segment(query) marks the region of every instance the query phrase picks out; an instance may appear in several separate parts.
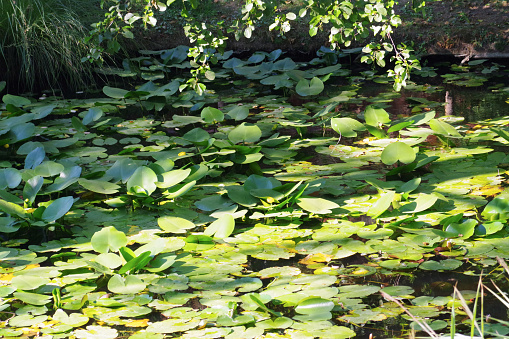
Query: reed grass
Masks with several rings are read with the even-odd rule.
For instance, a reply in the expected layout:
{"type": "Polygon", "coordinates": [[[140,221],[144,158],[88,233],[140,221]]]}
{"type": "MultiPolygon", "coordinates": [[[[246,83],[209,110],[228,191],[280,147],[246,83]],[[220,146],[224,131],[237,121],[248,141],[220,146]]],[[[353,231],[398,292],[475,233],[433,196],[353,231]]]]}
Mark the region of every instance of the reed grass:
{"type": "Polygon", "coordinates": [[[81,58],[88,52],[83,40],[87,31],[71,8],[73,6],[87,6],[85,1],[81,0],[64,2],[60,0],[0,0],[0,55],[0,80],[5,80],[9,90],[19,92],[46,89],[52,89],[73,90],[82,89],[93,81],[92,69],[90,65],[82,63],[81,58]]]}

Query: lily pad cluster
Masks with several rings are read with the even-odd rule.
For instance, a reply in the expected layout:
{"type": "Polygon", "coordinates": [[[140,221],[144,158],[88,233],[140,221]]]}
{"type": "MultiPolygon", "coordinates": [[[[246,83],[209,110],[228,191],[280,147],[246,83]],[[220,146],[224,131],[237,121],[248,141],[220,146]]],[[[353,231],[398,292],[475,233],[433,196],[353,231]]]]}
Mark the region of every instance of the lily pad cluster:
{"type": "MultiPolygon", "coordinates": [[[[447,329],[447,318],[457,305],[450,294],[428,295],[411,285],[411,277],[434,271],[475,276],[484,268],[497,265],[496,258],[509,258],[506,242],[509,213],[508,168],[509,119],[501,116],[474,122],[443,114],[442,88],[412,82],[403,93],[386,92],[369,94],[362,87],[371,81],[389,91],[387,78],[370,71],[354,75],[324,53],[307,63],[281,57],[283,52],[258,53],[243,61],[228,54],[219,56],[213,79],[201,94],[181,88],[182,79],[163,80],[189,64],[182,49],[146,53],[138,60],[130,60],[120,75],[134,75],[139,70],[147,82],[130,89],[104,86],[104,98],[84,99],[42,98],[36,100],[4,93],[0,110],[0,233],[0,308],[5,314],[0,335],[6,337],[42,335],[49,338],[117,338],[174,338],[351,338],[365,325],[382,328],[396,318],[413,322],[394,301],[382,298],[381,291],[402,302],[417,319],[426,319],[435,330],[447,329]],[[404,100],[406,108],[393,109],[396,100],[404,100]]],[[[499,65],[489,73],[478,64],[453,67],[452,72],[471,73],[479,77],[507,72],[499,65]]],[[[493,331],[508,334],[507,326],[497,324],[493,331]]],[[[494,86],[492,91],[507,96],[501,86],[494,86]]],[[[431,68],[420,77],[436,77],[431,68]]]]}

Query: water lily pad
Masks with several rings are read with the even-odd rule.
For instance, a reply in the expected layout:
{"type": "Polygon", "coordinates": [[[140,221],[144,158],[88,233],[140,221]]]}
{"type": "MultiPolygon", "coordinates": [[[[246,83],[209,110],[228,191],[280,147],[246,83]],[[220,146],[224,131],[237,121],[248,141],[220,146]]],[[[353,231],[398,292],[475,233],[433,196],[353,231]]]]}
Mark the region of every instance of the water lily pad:
{"type": "Polygon", "coordinates": [[[127,191],[134,193],[140,193],[139,189],[148,196],[152,194],[157,188],[156,183],[158,180],[157,176],[151,168],[144,166],[142,166],[137,168],[127,182],[127,191]]]}
{"type": "Polygon", "coordinates": [[[351,118],[334,118],[330,120],[332,129],[341,135],[339,136],[346,137],[357,137],[357,131],[363,131],[367,128],[360,122],[351,118]]]}
{"type": "Polygon", "coordinates": [[[55,200],[48,206],[46,208],[42,214],[41,219],[49,223],[57,220],[64,216],[71,208],[74,202],[74,198],[71,196],[59,198],[55,200]]]}
{"type": "Polygon", "coordinates": [[[124,294],[134,294],[138,293],[142,291],[146,288],[146,284],[142,280],[137,277],[133,275],[129,275],[124,278],[118,274],[115,274],[109,279],[108,284],[108,288],[111,292],[115,293],[124,294]]]}
{"type": "Polygon", "coordinates": [[[397,141],[392,143],[385,147],[381,155],[381,159],[383,163],[387,165],[391,165],[399,161],[399,162],[407,164],[412,162],[416,159],[416,154],[412,147],[403,142],[397,141]]]}
{"type": "Polygon", "coordinates": [[[128,241],[125,233],[116,230],[113,226],[103,228],[101,231],[95,233],[91,239],[91,244],[95,251],[102,253],[106,253],[110,251],[116,252],[122,247],[126,245],[128,241]]]}
{"type": "Polygon", "coordinates": [[[82,178],[78,180],[79,184],[88,190],[89,190],[93,192],[104,194],[114,194],[118,192],[120,188],[120,186],[106,181],[100,180],[90,180],[82,178]]]}
{"type": "Polygon", "coordinates": [[[165,231],[173,233],[186,233],[188,229],[191,229],[195,227],[194,223],[186,219],[178,217],[168,216],[165,216],[158,218],[157,222],[160,227],[165,231]]]}
{"type": "Polygon", "coordinates": [[[261,138],[262,132],[258,126],[244,123],[236,127],[228,133],[228,138],[233,144],[244,143],[252,143],[257,141],[261,138]]]}
{"type": "Polygon", "coordinates": [[[224,120],[224,113],[218,109],[217,108],[209,107],[205,107],[201,112],[201,118],[207,123],[215,123],[220,122],[224,120]]]}
{"type": "Polygon", "coordinates": [[[322,81],[318,77],[314,77],[309,81],[306,79],[300,79],[295,88],[296,92],[301,96],[306,96],[317,95],[321,93],[324,89],[324,85],[322,81]]]}
{"type": "Polygon", "coordinates": [[[394,199],[395,195],[395,191],[387,191],[387,192],[380,196],[380,198],[373,204],[371,206],[367,212],[367,215],[372,217],[375,218],[379,216],[385,212],[391,205],[394,199]]]}
{"type": "Polygon", "coordinates": [[[101,326],[91,325],[86,327],[86,330],[79,329],[74,331],[74,337],[81,339],[113,339],[117,338],[118,334],[117,330],[106,326],[101,326]]]}
{"type": "Polygon", "coordinates": [[[89,321],[88,317],[82,314],[76,313],[72,313],[68,315],[66,312],[61,309],[57,309],[54,314],[53,316],[53,320],[55,320],[67,325],[74,327],[79,327],[84,325],[89,321]]]}
{"type": "Polygon", "coordinates": [[[461,261],[454,259],[444,259],[446,260],[438,261],[431,260],[421,263],[419,267],[422,269],[427,270],[437,271],[442,270],[453,270],[458,268],[463,264],[461,261]]]}
{"type": "Polygon", "coordinates": [[[205,229],[204,234],[219,239],[223,239],[229,236],[233,232],[235,225],[235,221],[233,217],[229,214],[225,214],[212,223],[205,229]]]}
{"type": "Polygon", "coordinates": [[[303,197],[296,200],[297,204],[304,210],[317,214],[323,214],[332,213],[332,210],[341,207],[337,203],[321,198],[307,197],[303,197]]]}

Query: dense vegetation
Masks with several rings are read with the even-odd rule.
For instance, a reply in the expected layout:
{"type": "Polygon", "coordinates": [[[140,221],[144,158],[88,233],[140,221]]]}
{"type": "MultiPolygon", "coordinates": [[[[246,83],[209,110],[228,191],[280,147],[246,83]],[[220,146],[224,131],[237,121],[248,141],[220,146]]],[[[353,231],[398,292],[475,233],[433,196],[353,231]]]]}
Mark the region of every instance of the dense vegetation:
{"type": "Polygon", "coordinates": [[[1,82],[0,129],[0,306],[3,337],[86,338],[300,338],[405,337],[424,330],[432,338],[446,332],[448,337],[505,337],[509,332],[506,313],[495,298],[504,299],[509,209],[507,179],[509,132],[507,66],[485,60],[449,62],[417,69],[401,92],[394,92],[394,76],[355,61],[360,49],[332,50],[323,46],[312,60],[296,60],[283,51],[255,52],[243,58],[232,51],[199,51],[195,60],[193,47],[182,46],[160,51],[145,50],[117,65],[103,64],[99,71],[111,81],[92,97],[85,93],[71,99],[50,95],[34,97],[7,94],[7,82],[1,82]],[[456,116],[458,107],[469,107],[464,116],[456,116]],[[196,64],[205,54],[207,63],[196,64]]]}

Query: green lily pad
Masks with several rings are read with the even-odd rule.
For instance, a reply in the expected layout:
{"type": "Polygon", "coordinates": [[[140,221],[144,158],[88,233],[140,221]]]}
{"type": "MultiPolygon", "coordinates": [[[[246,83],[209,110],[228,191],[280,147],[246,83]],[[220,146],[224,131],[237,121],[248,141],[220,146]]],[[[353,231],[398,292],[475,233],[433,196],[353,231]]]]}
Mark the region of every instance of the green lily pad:
{"type": "Polygon", "coordinates": [[[228,138],[233,144],[244,143],[252,143],[257,141],[261,138],[262,134],[261,130],[258,126],[244,123],[236,127],[228,133],[228,138]]]}
{"type": "Polygon", "coordinates": [[[116,252],[122,247],[126,245],[128,241],[125,233],[116,230],[116,228],[112,226],[103,228],[101,231],[96,232],[91,239],[91,244],[94,250],[100,253],[107,253],[110,251],[116,252]]]}
{"type": "Polygon", "coordinates": [[[419,268],[426,270],[438,271],[443,270],[453,270],[458,268],[463,264],[461,261],[454,259],[447,259],[440,261],[436,261],[432,260],[426,261],[420,264],[419,268]]]}
{"type": "Polygon", "coordinates": [[[381,155],[381,159],[383,163],[387,165],[391,165],[399,161],[399,162],[407,164],[412,162],[416,159],[416,154],[412,147],[403,142],[399,141],[392,143],[385,147],[381,155]]]}
{"type": "Polygon", "coordinates": [[[333,130],[340,134],[341,137],[357,137],[357,131],[363,131],[367,128],[360,122],[351,118],[332,118],[331,121],[331,126],[333,130]]]}
{"type": "Polygon", "coordinates": [[[125,294],[134,294],[139,293],[146,288],[146,284],[142,280],[137,277],[133,275],[129,275],[124,278],[118,274],[115,274],[109,279],[108,284],[108,290],[114,293],[125,294]]]}
{"type": "Polygon", "coordinates": [[[324,89],[324,85],[322,81],[318,77],[314,77],[309,81],[303,78],[297,84],[295,89],[297,93],[301,96],[306,96],[317,95],[321,93],[324,89]]]}
{"type": "Polygon", "coordinates": [[[225,214],[212,223],[205,229],[204,234],[219,239],[223,239],[229,236],[233,232],[235,225],[235,221],[233,217],[229,214],[225,214]]]}
{"type": "Polygon", "coordinates": [[[297,203],[303,210],[317,214],[323,214],[332,213],[332,210],[341,207],[337,203],[321,198],[307,197],[304,197],[297,199],[297,203]]]}
{"type": "Polygon", "coordinates": [[[157,222],[160,227],[165,231],[173,233],[186,233],[186,231],[195,227],[194,223],[186,219],[177,217],[169,216],[164,216],[159,218],[158,218],[157,222]]]}

